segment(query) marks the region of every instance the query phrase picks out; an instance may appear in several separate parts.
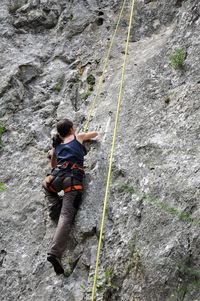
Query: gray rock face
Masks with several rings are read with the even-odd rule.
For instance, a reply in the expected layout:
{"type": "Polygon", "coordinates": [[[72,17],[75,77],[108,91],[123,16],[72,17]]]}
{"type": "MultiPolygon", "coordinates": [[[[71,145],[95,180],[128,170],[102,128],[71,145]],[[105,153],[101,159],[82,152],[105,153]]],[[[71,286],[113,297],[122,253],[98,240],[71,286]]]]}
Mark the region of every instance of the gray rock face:
{"type": "MultiPolygon", "coordinates": [[[[85,161],[86,176],[83,202],[73,225],[63,263],[70,276],[57,276],[46,259],[46,254],[57,226],[48,218],[47,204],[42,192],[41,183],[50,170],[49,153],[51,146],[51,137],[58,119],[65,117],[72,119],[79,132],[84,128],[103,68],[104,62],[123,1],[104,1],[90,0],[86,1],[24,0],[2,0],[0,11],[0,73],[0,124],[5,129],[1,137],[4,146],[0,147],[1,165],[0,181],[7,191],[0,191],[1,222],[0,271],[1,300],[88,301],[91,297],[106,182],[123,61],[131,3],[127,3],[111,54],[89,128],[99,132],[98,138],[86,144],[88,151],[85,161]]],[[[199,99],[200,77],[199,66],[200,48],[199,44],[200,4],[198,0],[170,0],[154,1],[136,0],[134,18],[129,47],[112,173],[103,237],[96,293],[96,301],[200,301],[200,245],[199,234],[200,158],[199,151],[200,125],[200,104],[199,99]],[[169,54],[181,48],[187,54],[182,66],[176,69],[171,66],[169,54]]]]}

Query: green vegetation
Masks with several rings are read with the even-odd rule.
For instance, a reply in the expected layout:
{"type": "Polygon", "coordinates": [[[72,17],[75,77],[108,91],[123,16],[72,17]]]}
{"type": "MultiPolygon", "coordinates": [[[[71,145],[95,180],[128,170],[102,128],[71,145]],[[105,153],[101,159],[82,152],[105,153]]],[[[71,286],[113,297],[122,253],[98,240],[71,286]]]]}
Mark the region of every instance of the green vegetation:
{"type": "Polygon", "coordinates": [[[1,183],[0,183],[0,190],[6,191],[5,187],[4,189],[3,186],[5,184],[1,183]]]}
{"type": "Polygon", "coordinates": [[[81,289],[85,291],[87,289],[82,285],[80,285],[81,289]]]}
{"type": "Polygon", "coordinates": [[[186,57],[186,53],[184,52],[182,47],[177,49],[176,48],[175,53],[171,53],[169,54],[171,61],[170,65],[176,69],[181,68],[186,57]]]}
{"type": "Polygon", "coordinates": [[[65,272],[65,276],[68,277],[72,274],[72,270],[70,269],[66,269],[65,272]]]}
{"type": "Polygon", "coordinates": [[[93,91],[93,87],[95,83],[95,78],[92,74],[88,74],[87,79],[86,78],[87,83],[89,86],[89,91],[93,91]]]}
{"type": "Polygon", "coordinates": [[[55,90],[60,91],[62,88],[62,86],[58,84],[55,86],[55,90]]]}
{"type": "Polygon", "coordinates": [[[73,261],[70,257],[68,260],[69,265],[72,266],[73,265],[73,261]]]}
{"type": "Polygon", "coordinates": [[[86,80],[89,85],[94,85],[95,83],[95,77],[91,74],[90,73],[87,77],[87,80],[86,80]]]}
{"type": "Polygon", "coordinates": [[[24,3],[28,3],[28,0],[24,0],[24,3]]]}
{"type": "Polygon", "coordinates": [[[0,147],[5,145],[3,144],[1,139],[2,135],[2,134],[4,131],[3,127],[1,125],[0,128],[0,147]]]}
{"type": "Polygon", "coordinates": [[[70,20],[73,21],[77,19],[77,17],[76,16],[71,14],[70,16],[70,20]]]}
{"type": "Polygon", "coordinates": [[[116,286],[117,285],[113,284],[113,279],[115,275],[116,274],[112,271],[114,270],[106,270],[104,273],[103,279],[99,279],[98,277],[97,289],[98,293],[111,291],[116,290],[116,286]]]}
{"type": "Polygon", "coordinates": [[[200,279],[200,270],[197,270],[193,268],[183,264],[178,264],[174,266],[177,267],[178,267],[180,271],[181,272],[188,275],[193,276],[200,279]]]}
{"type": "MultiPolygon", "coordinates": [[[[166,301],[172,301],[181,300],[176,298],[179,298],[186,294],[187,292],[192,291],[199,291],[200,289],[200,281],[195,281],[191,283],[189,283],[183,286],[177,290],[170,294],[171,295],[163,300],[166,301]]],[[[182,298],[181,299],[182,301],[182,298]]]]}
{"type": "Polygon", "coordinates": [[[126,185],[123,185],[119,188],[131,194],[136,194],[136,192],[134,188],[130,186],[126,185]]]}
{"type": "Polygon", "coordinates": [[[200,226],[200,221],[198,218],[192,217],[189,213],[185,212],[181,212],[174,208],[163,202],[160,202],[153,198],[143,193],[142,193],[135,191],[135,189],[127,185],[122,185],[120,188],[124,191],[125,191],[131,194],[135,194],[139,196],[141,200],[146,200],[157,207],[158,207],[164,210],[164,211],[174,215],[181,219],[195,224],[198,226],[200,226]]]}
{"type": "Polygon", "coordinates": [[[134,269],[136,273],[142,273],[143,269],[142,261],[142,257],[140,253],[141,253],[141,246],[138,250],[137,247],[137,233],[134,241],[134,245],[130,240],[130,250],[131,254],[130,259],[127,265],[126,265],[124,270],[125,274],[129,273],[130,270],[134,269]]]}
{"type": "Polygon", "coordinates": [[[85,100],[91,95],[91,92],[89,91],[86,92],[81,94],[81,98],[85,100]]]}

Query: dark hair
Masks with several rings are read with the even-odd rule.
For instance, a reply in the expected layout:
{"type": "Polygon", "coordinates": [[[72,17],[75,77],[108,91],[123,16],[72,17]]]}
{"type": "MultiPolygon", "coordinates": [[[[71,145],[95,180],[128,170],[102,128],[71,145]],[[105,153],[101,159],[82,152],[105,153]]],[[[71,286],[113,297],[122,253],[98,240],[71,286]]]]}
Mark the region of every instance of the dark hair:
{"type": "Polygon", "coordinates": [[[71,121],[67,119],[62,119],[64,120],[60,120],[57,124],[57,131],[58,133],[54,135],[53,140],[53,144],[52,142],[53,147],[56,147],[58,145],[62,142],[64,137],[66,136],[70,133],[70,129],[73,127],[73,123],[71,121]]]}

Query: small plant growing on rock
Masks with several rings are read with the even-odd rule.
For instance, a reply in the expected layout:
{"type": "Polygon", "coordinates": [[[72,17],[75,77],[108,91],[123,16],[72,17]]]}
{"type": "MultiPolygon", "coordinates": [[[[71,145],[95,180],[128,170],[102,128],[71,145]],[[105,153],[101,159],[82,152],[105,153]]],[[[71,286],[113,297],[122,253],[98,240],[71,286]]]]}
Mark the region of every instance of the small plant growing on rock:
{"type": "Polygon", "coordinates": [[[24,0],[24,3],[28,3],[28,0],[24,0]]]}
{"type": "Polygon", "coordinates": [[[65,276],[68,277],[72,274],[72,270],[70,269],[66,269],[65,272],[65,276]]]}
{"type": "Polygon", "coordinates": [[[85,100],[91,95],[91,92],[88,91],[86,92],[82,94],[81,93],[81,98],[85,100]]]}
{"type": "Polygon", "coordinates": [[[0,127],[0,147],[4,146],[4,145],[1,139],[2,135],[2,134],[4,131],[3,127],[1,125],[0,127]]]}
{"type": "Polygon", "coordinates": [[[127,192],[131,194],[135,194],[135,189],[133,187],[126,185],[121,185],[120,189],[127,192]]]}
{"type": "Polygon", "coordinates": [[[60,91],[62,89],[61,85],[57,84],[55,87],[55,90],[60,91]]]}
{"type": "Polygon", "coordinates": [[[69,265],[72,266],[73,266],[73,262],[72,258],[69,258],[68,261],[69,265]]]}
{"type": "Polygon", "coordinates": [[[0,190],[5,191],[7,190],[4,188],[3,187],[4,184],[2,183],[0,183],[0,190]]]}
{"type": "Polygon", "coordinates": [[[87,79],[86,80],[89,86],[89,90],[92,91],[93,91],[93,86],[95,83],[95,78],[92,74],[88,74],[87,79]]]}
{"type": "Polygon", "coordinates": [[[160,208],[166,212],[167,212],[176,216],[183,220],[193,223],[199,226],[200,226],[200,219],[197,218],[192,216],[192,215],[187,212],[183,212],[179,211],[175,208],[171,207],[166,203],[157,201],[156,199],[149,196],[141,192],[137,191],[132,187],[127,185],[121,185],[120,188],[120,190],[130,193],[132,195],[134,194],[138,196],[141,200],[145,200],[157,207],[160,208]]]}
{"type": "Polygon", "coordinates": [[[80,285],[81,289],[84,291],[86,291],[86,287],[82,285],[80,285]]]}
{"type": "Polygon", "coordinates": [[[76,16],[71,14],[70,16],[70,20],[73,21],[77,19],[77,17],[76,16]]]}
{"type": "Polygon", "coordinates": [[[171,53],[169,54],[171,61],[170,65],[176,69],[181,68],[186,57],[186,53],[184,52],[182,47],[177,49],[176,48],[175,53],[171,53]]]}
{"type": "Polygon", "coordinates": [[[113,279],[115,275],[116,274],[112,271],[114,270],[106,270],[104,273],[103,278],[101,279],[98,278],[97,289],[99,293],[104,292],[104,293],[106,292],[107,293],[111,291],[116,290],[116,286],[117,285],[113,284],[113,279]]]}
{"type": "Polygon", "coordinates": [[[95,77],[91,74],[90,73],[87,77],[87,83],[91,85],[94,85],[95,83],[95,77]]]}
{"type": "Polygon", "coordinates": [[[175,265],[174,266],[179,268],[180,272],[188,275],[195,276],[195,277],[200,279],[200,270],[198,270],[194,268],[181,263],[175,265]]]}
{"type": "Polygon", "coordinates": [[[134,246],[130,240],[130,253],[131,251],[130,259],[127,265],[126,265],[124,270],[125,274],[129,273],[130,270],[134,269],[136,273],[142,273],[143,269],[142,261],[142,257],[140,253],[141,253],[141,246],[140,249],[137,249],[137,233],[135,239],[134,244],[134,246]]]}

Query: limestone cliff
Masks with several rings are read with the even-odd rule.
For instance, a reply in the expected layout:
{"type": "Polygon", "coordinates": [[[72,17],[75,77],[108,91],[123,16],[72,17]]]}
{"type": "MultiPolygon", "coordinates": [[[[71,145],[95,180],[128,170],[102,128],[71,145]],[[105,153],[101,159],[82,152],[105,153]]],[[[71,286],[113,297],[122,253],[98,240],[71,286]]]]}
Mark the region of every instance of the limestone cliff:
{"type": "MultiPolygon", "coordinates": [[[[48,218],[47,205],[42,192],[41,183],[50,170],[49,153],[51,146],[51,136],[54,131],[57,120],[67,117],[73,120],[79,132],[84,128],[103,68],[104,62],[123,2],[119,0],[106,1],[92,0],[1,0],[0,21],[0,124],[4,130],[1,139],[4,146],[0,147],[1,172],[0,181],[7,191],[0,191],[1,224],[0,271],[1,300],[40,301],[90,301],[91,296],[108,167],[125,47],[131,5],[131,1],[127,1],[89,128],[100,132],[97,140],[86,143],[88,153],[85,159],[86,178],[84,198],[72,229],[63,262],[69,277],[57,276],[46,259],[46,254],[55,230],[56,225],[48,218]]],[[[113,165],[112,176],[106,216],[96,293],[98,301],[200,301],[200,240],[199,235],[200,157],[199,152],[200,124],[200,103],[199,99],[200,79],[199,63],[200,53],[200,0],[136,0],[131,34],[113,165]],[[175,68],[171,65],[170,53],[175,53],[178,48],[186,55],[181,65],[175,68]]]]}

